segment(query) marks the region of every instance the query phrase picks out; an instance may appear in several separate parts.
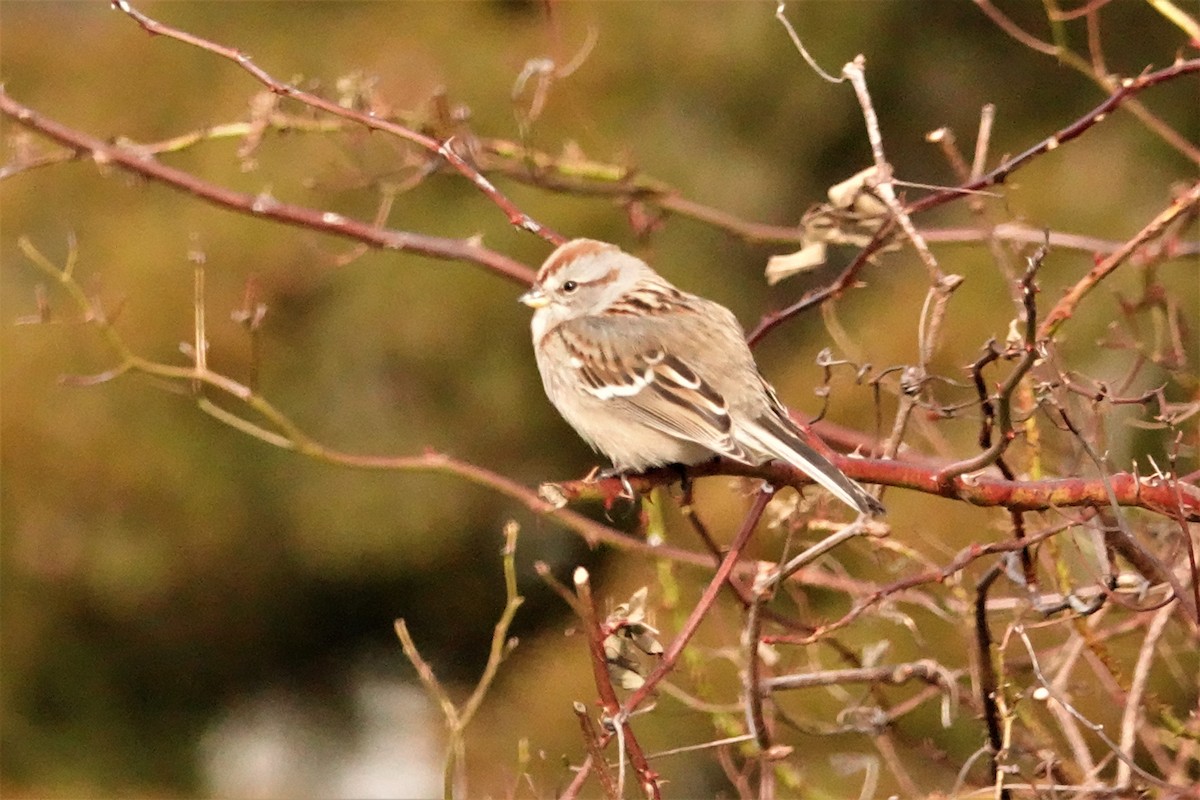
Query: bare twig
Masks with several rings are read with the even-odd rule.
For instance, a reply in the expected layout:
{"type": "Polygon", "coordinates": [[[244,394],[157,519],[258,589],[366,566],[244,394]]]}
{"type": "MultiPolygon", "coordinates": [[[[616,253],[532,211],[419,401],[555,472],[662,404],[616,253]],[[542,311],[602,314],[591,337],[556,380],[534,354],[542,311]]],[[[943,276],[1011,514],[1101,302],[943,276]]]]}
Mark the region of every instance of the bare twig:
{"type": "Polygon", "coordinates": [[[1060,299],[1047,315],[1038,332],[1039,339],[1047,339],[1053,336],[1065,320],[1069,319],[1079,302],[1101,281],[1129,259],[1131,255],[1148,242],[1162,235],[1171,224],[1200,204],[1200,182],[1197,182],[1173,200],[1169,206],[1160,213],[1119,249],[1099,262],[1060,299]]]}
{"type": "Polygon", "coordinates": [[[956,687],[953,678],[945,667],[932,660],[924,659],[919,661],[883,666],[854,669],[830,670],[809,673],[782,675],[766,679],[761,683],[762,690],[779,691],[852,683],[882,683],[894,685],[901,685],[915,679],[935,683],[948,693],[955,693],[956,687]]]}
{"type": "MultiPolygon", "coordinates": [[[[905,211],[910,216],[942,205],[990,186],[1003,183],[1008,176],[1034,159],[1081,135],[1143,90],[1178,77],[1200,71],[1200,58],[1178,62],[1165,69],[1146,73],[1134,79],[1127,79],[1097,106],[1065,127],[1018,155],[1008,159],[989,172],[961,186],[937,191],[908,205],[905,211]]],[[[874,236],[855,258],[831,284],[809,293],[788,308],[766,314],[746,338],[755,345],[768,333],[795,315],[839,295],[855,281],[862,268],[889,239],[898,223],[894,216],[874,236]]]]}
{"type": "Polygon", "coordinates": [[[640,705],[674,666],[686,645],[696,633],[700,623],[707,614],[741,554],[771,498],[776,491],[771,484],[762,484],[739,530],[730,545],[725,557],[688,618],[663,655],[657,667],[646,679],[644,684],[630,695],[622,706],[622,716],[626,716],[640,705]]]}
{"type": "MultiPolygon", "coordinates": [[[[763,696],[760,678],[761,658],[759,650],[761,642],[761,608],[769,595],[758,594],[747,610],[747,617],[743,632],[745,652],[745,662],[743,685],[747,726],[754,738],[761,754],[769,750],[771,746],[770,733],[763,713],[762,702],[763,696]]],[[[761,769],[769,771],[769,767],[763,763],[761,769]]]]}
{"type": "MultiPolygon", "coordinates": [[[[977,584],[974,615],[976,644],[980,676],[980,701],[983,707],[990,748],[990,763],[992,780],[994,784],[1001,779],[999,758],[1004,746],[1004,738],[997,694],[1000,690],[992,658],[992,638],[987,617],[987,597],[992,585],[1002,573],[1000,566],[994,565],[977,584]]],[[[1002,790],[1001,798],[1009,796],[1007,790],[1002,790]]]]}
{"type": "Polygon", "coordinates": [[[948,277],[942,271],[923,238],[917,230],[895,194],[892,167],[884,155],[882,138],[877,117],[866,85],[865,72],[865,59],[861,55],[843,67],[842,75],[848,79],[853,87],[862,110],[874,160],[877,177],[874,187],[880,197],[888,207],[894,218],[910,240],[930,274],[931,285],[939,286],[945,283],[948,277]]]}
{"type": "MultiPolygon", "coordinates": [[[[1119,745],[1122,752],[1133,753],[1138,722],[1142,710],[1142,702],[1152,665],[1158,652],[1157,646],[1171,617],[1172,609],[1165,605],[1154,614],[1147,628],[1145,637],[1141,646],[1128,693],[1125,699],[1125,706],[1121,724],[1119,745]]],[[[1122,761],[1118,765],[1115,783],[1118,788],[1124,789],[1129,787],[1132,775],[1129,763],[1122,761]]]]}
{"type": "Polygon", "coordinates": [[[324,445],[304,432],[286,413],[250,387],[210,369],[199,369],[195,364],[182,366],[157,362],[135,354],[107,317],[97,311],[95,304],[71,273],[72,259],[60,270],[23,238],[18,242],[24,254],[40,269],[60,284],[85,321],[95,326],[116,358],[117,365],[89,381],[93,383],[111,380],[126,374],[139,373],[191,386],[197,382],[239,405],[240,415],[225,409],[203,395],[197,395],[197,404],[202,411],[246,434],[274,447],[293,451],[320,461],[358,469],[427,472],[453,475],[507,496],[534,513],[552,518],[583,537],[591,544],[603,543],[702,566],[710,565],[708,556],[663,545],[652,545],[634,536],[628,536],[542,498],[538,492],[496,472],[432,450],[413,456],[378,456],[347,453],[324,445]],[[260,423],[246,418],[251,413],[264,422],[260,423]]]}
{"type": "MultiPolygon", "coordinates": [[[[1119,87],[1117,78],[1104,71],[1097,72],[1093,65],[1067,47],[1062,36],[1053,44],[1045,42],[1027,33],[1006,16],[988,0],[974,0],[975,4],[1003,31],[1027,47],[1043,54],[1051,56],[1092,80],[1105,91],[1110,93],[1119,87]]],[[[1150,111],[1138,101],[1122,99],[1132,112],[1149,129],[1190,160],[1200,164],[1200,150],[1150,111]]],[[[1057,34],[1061,29],[1057,24],[1061,18],[1056,19],[1052,14],[1051,23],[1057,34]]],[[[1122,88],[1134,79],[1125,78],[1120,84],[1122,88]]],[[[1084,14],[1090,13],[1090,5],[1082,10],[1084,14]]],[[[1151,0],[1152,4],[1160,0],[1151,0]]]]}
{"type": "MultiPolygon", "coordinates": [[[[658,799],[660,795],[656,772],[651,769],[628,721],[628,715],[623,713],[609,675],[604,642],[609,633],[603,629],[597,615],[591,592],[588,572],[580,566],[575,571],[573,580],[579,599],[578,607],[583,612],[590,657],[595,684],[607,718],[616,729],[616,733],[638,775],[641,788],[648,797],[658,799]]],[[[622,754],[618,768],[618,780],[617,797],[622,795],[624,759],[622,754]]]]}
{"type": "Polygon", "coordinates": [[[1035,278],[1047,250],[1043,247],[1028,259],[1028,266],[1020,285],[1025,308],[1024,337],[1020,359],[1000,386],[995,396],[994,414],[990,414],[992,407],[991,403],[984,404],[985,420],[980,442],[990,440],[992,429],[998,431],[995,439],[978,455],[944,467],[939,474],[944,481],[981,469],[994,463],[1000,458],[1016,435],[1011,408],[1013,395],[1022,380],[1040,356],[1040,346],[1037,338],[1036,287],[1035,278]],[[995,425],[986,421],[986,417],[994,417],[995,425]]]}
{"type": "Polygon", "coordinates": [[[1127,764],[1131,771],[1151,785],[1173,792],[1182,792],[1185,788],[1173,785],[1144,770],[1134,760],[1131,754],[1122,749],[1105,731],[1103,725],[1092,722],[1077,710],[1053,685],[1045,676],[1040,666],[1038,655],[1023,626],[1018,623],[1013,630],[1021,640],[1030,659],[1031,665],[1040,685],[1052,700],[1058,703],[1102,741],[1121,762],[1127,764]]]}
{"type": "Polygon", "coordinates": [[[432,154],[443,157],[458,171],[470,180],[507,215],[511,224],[538,235],[554,244],[562,243],[563,237],[539,224],[519,209],[478,171],[452,150],[450,139],[442,142],[371,113],[365,113],[300,89],[276,79],[255,64],[247,54],[234,48],[219,44],[153,19],[133,7],[129,0],[113,0],[113,6],[130,17],[149,34],[165,36],[211,53],[233,62],[278,96],[292,99],[336,117],[351,120],[368,128],[388,133],[420,146],[432,154]]]}
{"type": "Polygon", "coordinates": [[[483,247],[473,239],[453,239],[378,227],[334,213],[283,203],[265,194],[257,196],[235,191],[203,180],[187,172],[163,164],[133,149],[108,143],[59,123],[14,100],[0,86],[0,112],[22,125],[49,137],[75,150],[85,152],[99,164],[110,164],[189,193],[215,204],[240,213],[329,234],[387,249],[414,253],[440,259],[465,261],[475,263],[515,282],[525,284],[532,283],[533,271],[508,257],[483,247]]]}
{"type": "Polygon", "coordinates": [[[573,709],[579,722],[588,755],[584,766],[578,770],[570,788],[561,797],[566,798],[576,796],[572,791],[582,787],[582,779],[588,776],[591,768],[595,767],[596,775],[606,800],[620,800],[621,796],[615,779],[604,755],[599,741],[600,736],[585,705],[579,702],[574,702],[573,709]]]}
{"type": "Polygon", "coordinates": [[[517,592],[515,565],[516,540],[519,529],[514,521],[505,526],[505,540],[503,559],[506,595],[506,605],[494,628],[488,658],[484,669],[470,697],[461,707],[455,705],[441,685],[429,664],[422,658],[403,618],[395,621],[395,629],[405,653],[429,693],[438,703],[443,713],[449,734],[446,750],[443,791],[446,799],[467,797],[466,770],[465,732],[494,681],[501,663],[516,644],[516,640],[508,638],[508,632],[523,599],[517,592]]]}

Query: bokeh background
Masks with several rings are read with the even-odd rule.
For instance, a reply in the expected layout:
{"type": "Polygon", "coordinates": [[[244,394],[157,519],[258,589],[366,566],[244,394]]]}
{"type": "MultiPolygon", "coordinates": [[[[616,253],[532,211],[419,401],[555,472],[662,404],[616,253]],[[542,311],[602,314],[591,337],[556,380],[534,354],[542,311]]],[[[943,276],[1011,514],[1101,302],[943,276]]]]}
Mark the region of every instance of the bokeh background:
{"type": "MultiPolygon", "coordinates": [[[[6,178],[0,189],[0,330],[2,395],[0,545],[0,789],[8,796],[427,796],[440,793],[442,726],[396,643],[391,621],[403,616],[436,672],[461,696],[478,674],[503,597],[499,552],[504,521],[518,520],[521,588],[527,599],[513,631],[520,638],[467,741],[475,793],[505,794],[518,772],[518,743],[528,740],[532,796],[562,788],[582,750],[570,702],[595,697],[584,649],[568,610],[531,572],[540,558],[564,577],[579,563],[593,570],[599,596],[619,601],[655,579],[655,564],[583,545],[577,537],[493,493],[446,475],[362,472],[322,465],[251,439],[198,412],[189,396],[134,377],[81,389],[58,378],[106,370],[112,355],[51,285],[52,324],[20,325],[45,279],[16,248],[22,235],[60,264],[74,239],[81,281],[120,314],[117,328],[140,354],[184,364],[178,343],[191,340],[193,252],[204,254],[212,366],[258,387],[316,439],[348,452],[403,456],[430,446],[531,484],[583,474],[596,460],[545,402],[528,343],[528,311],[514,302],[520,287],[473,266],[370,251],[342,266],[351,244],[234,214],[85,161],[6,178]],[[251,279],[268,307],[258,355],[230,317],[251,279]]],[[[332,94],[340,77],[365,76],[395,108],[426,114],[435,91],[470,109],[469,126],[480,135],[519,139],[512,86],[531,57],[568,62],[594,31],[596,45],[575,73],[555,82],[527,141],[554,154],[569,146],[671,183],[685,196],[751,220],[790,225],[833,184],[870,164],[860,109],[848,87],[825,84],[802,61],[773,17],[774,4],[495,3],[262,3],[147,3],[147,14],[248,53],[272,75],[332,94]]],[[[953,184],[953,173],[924,133],[949,125],[970,150],[982,104],[997,104],[992,157],[1020,151],[1097,104],[1103,95],[1085,77],[1015,43],[968,2],[799,2],[788,10],[814,57],[830,71],[862,52],[889,155],[906,181],[953,184]]],[[[229,62],[145,32],[103,3],[34,3],[0,6],[0,78],[14,98],[93,135],[151,142],[245,116],[259,85],[229,62]]],[[[1193,166],[1121,112],[1077,141],[1016,174],[992,209],[1000,218],[1110,239],[1126,239],[1166,204],[1170,183],[1195,175],[1193,166]]],[[[563,233],[614,240],[648,257],[674,282],[730,305],[747,326],[831,275],[827,270],[767,289],[761,270],[778,247],[752,245],[702,223],[674,217],[639,242],[622,209],[603,197],[573,197],[501,182],[525,212],[563,233]]],[[[404,145],[377,134],[270,135],[247,164],[232,140],[201,144],[163,160],[226,186],[369,220],[378,204],[377,182],[404,176],[404,145]]],[[[838,303],[838,319],[873,364],[912,364],[925,272],[908,253],[867,272],[868,287],[838,303]]],[[[488,245],[536,267],[549,248],[518,230],[464,180],[446,173],[397,198],[390,226],[449,236],[482,235],[488,245]]],[[[1003,336],[1014,313],[1007,285],[984,248],[939,247],[944,267],[968,278],[954,300],[935,370],[957,378],[988,336],[1003,336]]],[[[997,538],[1000,513],[892,492],[890,518],[899,540],[941,561],[963,543],[997,538]]],[[[1109,68],[1128,74],[1169,63],[1184,44],[1181,33],[1142,3],[1120,2],[1103,9],[1109,68]]],[[[818,313],[792,322],[758,351],[765,371],[792,407],[817,412],[815,354],[832,343],[818,313]]],[[[1120,276],[1084,304],[1063,347],[1096,375],[1123,374],[1125,361],[1093,346],[1115,314],[1114,290],[1135,291],[1136,277],[1120,276]]],[[[830,756],[871,750],[858,736],[808,737],[810,797],[855,795],[830,756]]],[[[714,739],[709,717],[665,700],[644,725],[650,750],[714,739]]],[[[922,641],[894,628],[851,633],[857,643],[895,634],[894,657],[930,652],[962,667],[951,623],[930,619],[922,641]]],[[[708,753],[661,762],[676,797],[730,791],[708,753]]],[[[1144,100],[1193,142],[1198,138],[1194,81],[1149,91],[1144,100]]],[[[839,377],[828,414],[835,422],[873,431],[871,392],[839,377]]],[[[932,711],[905,738],[968,754],[983,742],[974,719],[942,732],[932,711]]],[[[743,505],[726,480],[700,487],[713,528],[726,536],[743,505]]],[[[1089,254],[1064,252],[1046,262],[1043,295],[1054,298],[1089,266],[1089,254]]],[[[1197,309],[1194,265],[1171,265],[1166,275],[1184,308],[1197,309]]],[[[1114,424],[1113,457],[1156,451],[1157,443],[1114,424]]],[[[962,757],[920,768],[929,788],[948,789],[962,757]]],[[[1012,3],[1007,12],[1044,34],[1041,3],[1012,3]]],[[[30,143],[17,126],[2,120],[8,160],[30,143]]],[[[969,453],[976,429],[970,419],[945,434],[969,453]]],[[[919,220],[933,226],[966,222],[961,206],[919,220]]],[[[733,667],[714,693],[735,697],[733,667]]],[[[695,547],[685,527],[671,525],[677,544],[695,547]]],[[[636,520],[618,507],[609,518],[621,528],[636,520]]],[[[704,577],[681,572],[687,593],[704,577]]],[[[845,563],[871,560],[866,545],[845,563]]],[[[1151,367],[1138,385],[1162,382],[1151,367]]],[[[838,708],[822,698],[813,714],[838,708]]]]}

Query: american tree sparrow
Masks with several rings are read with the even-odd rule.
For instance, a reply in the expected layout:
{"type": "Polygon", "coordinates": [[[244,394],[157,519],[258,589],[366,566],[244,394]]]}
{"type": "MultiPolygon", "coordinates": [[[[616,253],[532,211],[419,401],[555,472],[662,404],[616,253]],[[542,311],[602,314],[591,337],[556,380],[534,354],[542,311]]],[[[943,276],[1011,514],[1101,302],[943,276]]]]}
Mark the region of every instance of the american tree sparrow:
{"type": "Polygon", "coordinates": [[[609,457],[618,471],[637,471],[668,464],[693,465],[720,455],[753,466],[775,459],[796,467],[844,502],[864,514],[883,513],[882,504],[810,446],[758,369],[734,313],[714,302],[679,290],[639,259],[608,243],[578,238],[557,248],[539,269],[534,286],[519,299],[534,310],[531,327],[536,358],[546,394],[565,420],[595,449],[609,457]]]}

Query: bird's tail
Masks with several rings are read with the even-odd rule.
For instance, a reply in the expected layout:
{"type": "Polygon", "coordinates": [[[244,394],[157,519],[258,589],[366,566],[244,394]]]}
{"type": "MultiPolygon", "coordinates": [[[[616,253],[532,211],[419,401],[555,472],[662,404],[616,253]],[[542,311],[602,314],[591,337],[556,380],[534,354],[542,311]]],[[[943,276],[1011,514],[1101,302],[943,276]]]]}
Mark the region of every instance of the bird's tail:
{"type": "Polygon", "coordinates": [[[824,456],[802,440],[789,421],[785,422],[773,413],[766,413],[738,432],[738,438],[754,447],[761,455],[789,463],[803,472],[839,499],[862,513],[870,515],[884,514],[884,505],[847,476],[824,456]]]}

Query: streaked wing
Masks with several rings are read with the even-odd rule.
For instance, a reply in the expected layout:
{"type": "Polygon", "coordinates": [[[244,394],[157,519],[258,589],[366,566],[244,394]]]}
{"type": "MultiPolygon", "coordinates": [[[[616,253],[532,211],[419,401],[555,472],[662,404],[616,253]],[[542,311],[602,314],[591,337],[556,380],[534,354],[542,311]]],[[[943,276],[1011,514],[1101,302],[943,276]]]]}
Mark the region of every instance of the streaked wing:
{"type": "Polygon", "coordinates": [[[559,330],[568,349],[570,367],[577,370],[583,389],[595,398],[625,409],[642,422],[660,432],[692,442],[739,460],[745,459],[745,453],[734,441],[729,410],[724,398],[688,365],[656,344],[642,343],[640,347],[614,347],[612,341],[601,341],[589,349],[568,330],[559,330]]]}

